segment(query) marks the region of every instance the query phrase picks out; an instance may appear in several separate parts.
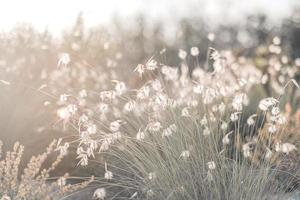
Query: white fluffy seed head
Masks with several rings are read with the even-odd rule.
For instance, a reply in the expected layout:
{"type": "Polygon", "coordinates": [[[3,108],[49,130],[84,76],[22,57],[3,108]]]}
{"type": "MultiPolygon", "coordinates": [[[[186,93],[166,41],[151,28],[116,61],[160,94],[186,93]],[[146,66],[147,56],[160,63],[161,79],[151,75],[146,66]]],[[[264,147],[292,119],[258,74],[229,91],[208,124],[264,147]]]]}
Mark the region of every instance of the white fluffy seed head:
{"type": "Polygon", "coordinates": [[[253,118],[248,118],[247,120],[247,124],[250,126],[254,124],[255,122],[253,118]]]}
{"type": "Polygon", "coordinates": [[[234,112],[236,113],[232,113],[230,116],[230,120],[233,122],[237,121],[239,117],[238,118],[238,113],[234,112]]]}
{"type": "Polygon", "coordinates": [[[193,88],[193,92],[197,94],[202,94],[203,90],[204,90],[204,86],[200,84],[196,84],[193,88]]]}
{"type": "Polygon", "coordinates": [[[191,55],[194,56],[198,56],[200,52],[199,51],[198,47],[192,47],[190,51],[191,55]]]}
{"type": "Polygon", "coordinates": [[[105,188],[99,188],[95,190],[93,195],[93,199],[95,199],[104,200],[104,199],[106,196],[106,192],[105,188]]]}
{"type": "Polygon", "coordinates": [[[143,131],[139,130],[136,136],[136,139],[140,141],[145,139],[145,133],[143,131]]]}
{"type": "Polygon", "coordinates": [[[187,55],[186,51],[185,51],[181,49],[179,49],[178,56],[180,58],[183,60],[185,59],[187,55]]]}
{"type": "Polygon", "coordinates": [[[158,132],[162,127],[160,122],[158,121],[153,121],[155,122],[150,122],[148,125],[148,127],[149,131],[154,132],[158,132]]]}
{"type": "Polygon", "coordinates": [[[121,125],[121,121],[119,120],[117,120],[110,123],[110,129],[112,132],[116,132],[120,130],[119,129],[121,125]]]}
{"type": "Polygon", "coordinates": [[[267,97],[269,98],[262,99],[259,104],[259,108],[263,111],[266,111],[270,108],[268,107],[274,106],[277,102],[278,104],[278,100],[272,97],[267,97]]]}
{"type": "Polygon", "coordinates": [[[190,152],[187,150],[186,150],[182,151],[182,153],[180,154],[180,158],[181,157],[185,159],[186,159],[190,157],[190,152]]]}
{"type": "Polygon", "coordinates": [[[213,33],[209,33],[207,37],[209,41],[214,41],[215,39],[215,34],[213,33]]]}
{"type": "Polygon", "coordinates": [[[271,133],[275,133],[277,130],[276,126],[272,124],[272,126],[271,124],[268,128],[268,132],[271,133]]]}
{"type": "Polygon", "coordinates": [[[119,95],[120,95],[124,94],[126,90],[126,86],[124,82],[117,82],[115,86],[116,93],[119,95]]]}
{"type": "Polygon", "coordinates": [[[222,142],[225,146],[226,145],[230,143],[229,135],[232,134],[233,131],[232,131],[228,133],[223,137],[222,142]]]}
{"type": "Polygon", "coordinates": [[[251,149],[249,145],[251,144],[249,143],[247,143],[242,146],[244,158],[245,156],[246,158],[251,156],[251,149]]]}
{"type": "Polygon", "coordinates": [[[210,170],[214,170],[216,167],[216,165],[214,161],[209,161],[208,163],[207,161],[207,165],[209,169],[210,170]]]}
{"type": "Polygon", "coordinates": [[[154,172],[150,172],[148,175],[148,179],[150,180],[154,180],[156,177],[156,173],[154,172]]]}
{"type": "Polygon", "coordinates": [[[187,107],[186,107],[182,109],[181,112],[181,116],[185,117],[189,117],[190,116],[189,111],[187,107]]]}
{"type": "Polygon", "coordinates": [[[273,107],[271,111],[272,115],[276,116],[277,115],[281,112],[280,111],[279,107],[275,106],[277,107],[273,107]]]}
{"type": "Polygon", "coordinates": [[[113,177],[113,173],[110,171],[106,170],[105,175],[104,173],[104,178],[108,180],[111,180],[113,177]]]}
{"type": "Polygon", "coordinates": [[[228,126],[228,125],[226,122],[222,122],[221,127],[222,130],[225,131],[227,130],[228,126]]]}
{"type": "Polygon", "coordinates": [[[64,108],[61,108],[57,110],[57,114],[60,119],[65,120],[69,119],[71,117],[71,113],[70,113],[68,108],[66,107],[62,107],[64,108]]]}
{"type": "Polygon", "coordinates": [[[67,66],[70,62],[71,61],[70,57],[68,53],[62,53],[59,59],[57,66],[60,67],[67,66]]]}
{"type": "Polygon", "coordinates": [[[297,150],[297,148],[294,144],[288,143],[276,143],[275,147],[275,151],[284,153],[288,154],[293,151],[297,150]]]}

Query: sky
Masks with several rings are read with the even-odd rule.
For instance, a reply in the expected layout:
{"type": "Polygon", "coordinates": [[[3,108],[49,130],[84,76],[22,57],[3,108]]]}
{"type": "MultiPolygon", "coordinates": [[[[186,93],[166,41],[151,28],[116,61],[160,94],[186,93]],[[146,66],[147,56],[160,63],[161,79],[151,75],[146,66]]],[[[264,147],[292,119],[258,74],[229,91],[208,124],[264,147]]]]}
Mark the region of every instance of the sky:
{"type": "Polygon", "coordinates": [[[116,13],[124,19],[129,18],[138,12],[142,12],[152,20],[162,20],[168,23],[176,23],[181,17],[188,16],[202,16],[211,23],[216,23],[233,22],[239,23],[243,15],[258,12],[266,13],[275,23],[281,20],[281,19],[290,15],[296,5],[300,5],[300,0],[0,0],[0,30],[9,31],[16,23],[23,22],[32,23],[38,30],[42,30],[47,27],[52,33],[59,33],[73,24],[79,12],[83,12],[88,27],[100,24],[108,24],[113,14],[116,13]]]}

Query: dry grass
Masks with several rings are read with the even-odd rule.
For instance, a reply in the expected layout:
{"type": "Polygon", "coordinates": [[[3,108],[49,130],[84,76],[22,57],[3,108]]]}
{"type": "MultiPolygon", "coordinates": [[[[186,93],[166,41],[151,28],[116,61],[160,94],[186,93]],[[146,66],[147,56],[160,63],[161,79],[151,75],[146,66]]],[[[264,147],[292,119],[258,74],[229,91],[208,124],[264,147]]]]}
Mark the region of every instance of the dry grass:
{"type": "MultiPolygon", "coordinates": [[[[72,185],[67,183],[69,176],[68,174],[58,178],[50,177],[50,172],[54,170],[61,161],[64,156],[63,154],[59,154],[54,162],[47,168],[42,168],[43,165],[48,157],[56,151],[56,145],[57,141],[55,139],[48,147],[45,153],[35,156],[31,158],[23,172],[20,171],[20,164],[22,156],[24,151],[24,147],[17,142],[14,146],[12,151],[6,152],[6,156],[1,159],[0,164],[0,171],[1,175],[0,182],[0,194],[1,200],[20,199],[58,199],[63,197],[73,192],[81,189],[85,187],[94,180],[93,179],[85,181],[76,185],[72,185]]],[[[1,141],[0,153],[1,151],[2,143],[1,141]]]]}

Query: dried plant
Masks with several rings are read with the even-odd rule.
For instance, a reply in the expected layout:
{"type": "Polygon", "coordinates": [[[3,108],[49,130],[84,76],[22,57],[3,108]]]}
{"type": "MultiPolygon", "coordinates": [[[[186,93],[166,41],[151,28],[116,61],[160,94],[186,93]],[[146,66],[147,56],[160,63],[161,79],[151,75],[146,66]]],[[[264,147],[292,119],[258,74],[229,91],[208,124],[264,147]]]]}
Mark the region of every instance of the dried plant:
{"type": "MultiPolygon", "coordinates": [[[[42,167],[46,160],[49,155],[53,153],[56,149],[56,140],[54,140],[48,147],[45,153],[40,154],[31,158],[23,172],[20,172],[20,164],[24,149],[24,147],[17,142],[15,143],[12,151],[6,152],[6,156],[1,159],[0,164],[0,171],[1,175],[0,182],[0,199],[5,200],[34,199],[38,200],[43,199],[59,199],[73,192],[81,189],[85,187],[94,180],[92,178],[89,180],[74,185],[67,183],[69,176],[68,174],[58,178],[50,177],[50,173],[61,161],[64,156],[65,155],[60,153],[50,167],[42,169],[42,167]],[[56,179],[56,181],[52,181],[56,179]]],[[[0,154],[2,147],[2,142],[0,142],[0,154]]]]}

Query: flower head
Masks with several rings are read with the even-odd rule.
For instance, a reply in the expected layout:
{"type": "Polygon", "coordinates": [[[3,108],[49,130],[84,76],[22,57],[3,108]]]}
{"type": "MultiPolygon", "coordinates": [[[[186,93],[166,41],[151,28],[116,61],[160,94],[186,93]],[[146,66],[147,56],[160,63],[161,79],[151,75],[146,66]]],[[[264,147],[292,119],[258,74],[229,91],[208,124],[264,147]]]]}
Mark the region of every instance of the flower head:
{"type": "Polygon", "coordinates": [[[70,62],[71,61],[70,57],[68,53],[62,53],[58,62],[57,66],[59,67],[63,66],[67,66],[70,62]]]}
{"type": "Polygon", "coordinates": [[[183,60],[185,59],[187,55],[186,51],[185,51],[181,49],[179,49],[178,56],[180,58],[183,60]]]}
{"type": "Polygon", "coordinates": [[[182,151],[182,153],[180,154],[180,158],[181,157],[185,159],[186,159],[190,157],[190,152],[187,150],[186,150],[182,151]]]}
{"type": "Polygon", "coordinates": [[[104,199],[106,196],[106,192],[105,188],[99,188],[95,190],[93,195],[93,199],[95,199],[104,200],[104,199]]]}
{"type": "Polygon", "coordinates": [[[293,151],[297,150],[296,146],[294,144],[288,143],[276,143],[275,148],[276,151],[279,152],[285,153],[288,154],[293,151]]]}
{"type": "Polygon", "coordinates": [[[190,51],[192,56],[198,56],[200,52],[199,51],[198,47],[192,47],[190,51]]]}
{"type": "Polygon", "coordinates": [[[207,165],[209,169],[210,170],[214,170],[216,167],[216,165],[214,161],[209,161],[208,163],[207,161],[207,165]]]}

